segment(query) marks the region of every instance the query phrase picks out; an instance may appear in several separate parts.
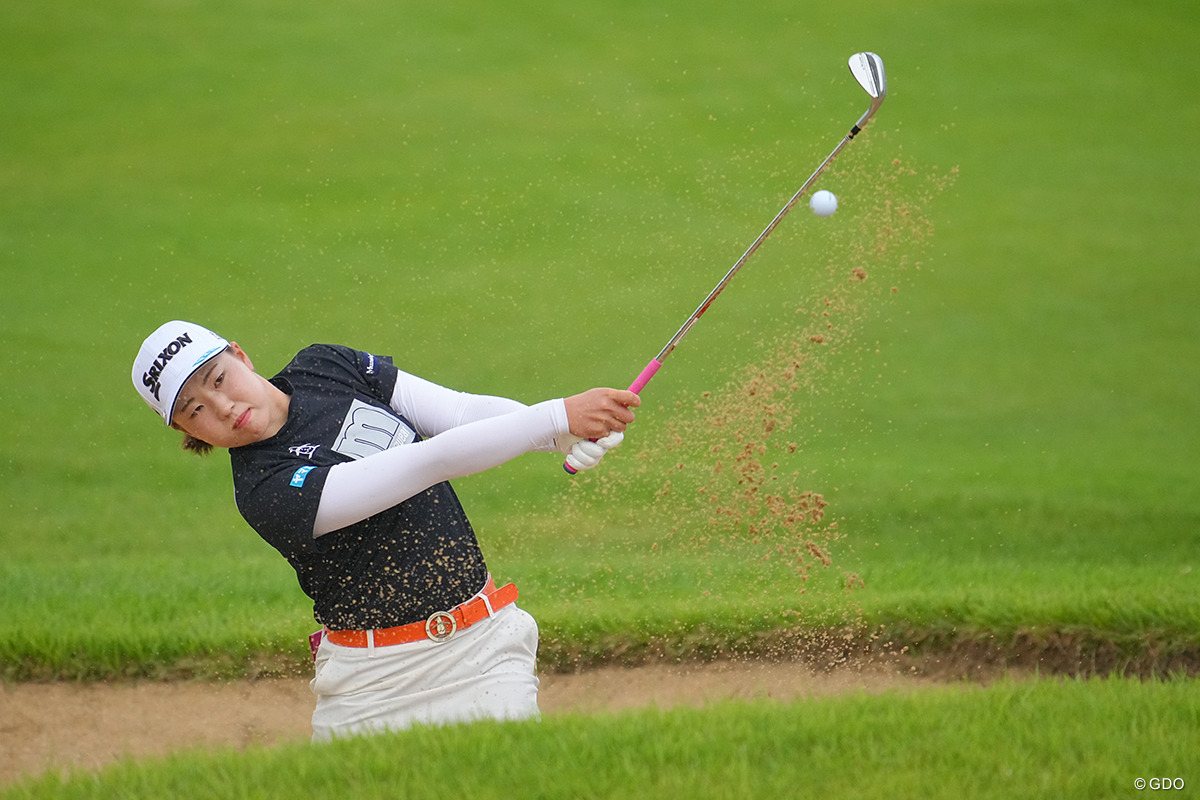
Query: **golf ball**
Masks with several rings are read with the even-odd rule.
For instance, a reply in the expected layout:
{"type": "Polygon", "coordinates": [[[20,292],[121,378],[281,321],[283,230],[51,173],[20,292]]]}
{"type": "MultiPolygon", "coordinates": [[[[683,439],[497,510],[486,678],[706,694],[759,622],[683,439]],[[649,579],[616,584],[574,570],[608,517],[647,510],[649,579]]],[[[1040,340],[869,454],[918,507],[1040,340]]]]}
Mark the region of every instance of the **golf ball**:
{"type": "Polygon", "coordinates": [[[838,203],[837,197],[831,192],[827,190],[820,190],[813,194],[810,200],[810,207],[815,215],[822,217],[827,217],[832,215],[836,211],[838,203]]]}

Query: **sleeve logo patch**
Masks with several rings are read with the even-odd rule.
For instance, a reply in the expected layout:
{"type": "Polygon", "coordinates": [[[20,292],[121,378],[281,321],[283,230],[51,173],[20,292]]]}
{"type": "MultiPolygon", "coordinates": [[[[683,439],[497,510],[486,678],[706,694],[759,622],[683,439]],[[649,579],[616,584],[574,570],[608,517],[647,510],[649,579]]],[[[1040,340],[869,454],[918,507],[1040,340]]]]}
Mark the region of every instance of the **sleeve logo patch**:
{"type": "Polygon", "coordinates": [[[303,486],[309,473],[316,467],[312,466],[305,466],[296,470],[291,479],[290,486],[298,488],[303,486]]]}

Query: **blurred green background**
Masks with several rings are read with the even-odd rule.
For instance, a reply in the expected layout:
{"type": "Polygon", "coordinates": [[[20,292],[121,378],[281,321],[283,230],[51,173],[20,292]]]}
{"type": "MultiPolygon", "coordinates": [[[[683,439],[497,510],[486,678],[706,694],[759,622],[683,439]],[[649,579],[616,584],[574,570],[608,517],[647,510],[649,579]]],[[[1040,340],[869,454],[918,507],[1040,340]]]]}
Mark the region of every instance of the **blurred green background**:
{"type": "MultiPolygon", "coordinates": [[[[108,4],[0,5],[0,333],[4,346],[0,433],[0,648],[8,675],[50,668],[105,673],[141,663],[290,649],[311,622],[289,568],[236,516],[224,454],[201,463],[181,452],[129,387],[129,365],[143,336],[167,318],[194,319],[241,343],[267,374],[311,341],[334,341],[393,355],[402,368],[452,387],[533,402],[600,384],[626,386],[868,105],[844,66],[853,51],[878,51],[889,69],[890,95],[876,119],[817,185],[840,194],[839,214],[821,221],[801,206],[785,221],[648,388],[639,421],[619,453],[586,481],[567,482],[553,456],[530,457],[458,484],[495,571],[517,579],[549,638],[579,636],[580,619],[635,637],[706,624],[771,626],[800,601],[795,571],[744,544],[659,545],[670,519],[684,538],[706,539],[701,500],[660,496],[674,423],[702,447],[706,416],[693,404],[773,355],[776,338],[797,334],[796,312],[839,292],[857,292],[839,321],[839,346],[813,350],[808,386],[792,396],[795,489],[823,493],[840,532],[833,564],[864,581],[853,597],[871,623],[1011,632],[1034,626],[1196,640],[1200,339],[1197,126],[1200,110],[1191,93],[1200,10],[1186,2],[863,2],[850,7],[705,2],[463,5],[120,0],[108,4]],[[861,262],[871,277],[855,288],[845,278],[861,262]],[[890,231],[899,204],[916,212],[890,231]]],[[[844,601],[832,588],[813,619],[844,601]]]]}

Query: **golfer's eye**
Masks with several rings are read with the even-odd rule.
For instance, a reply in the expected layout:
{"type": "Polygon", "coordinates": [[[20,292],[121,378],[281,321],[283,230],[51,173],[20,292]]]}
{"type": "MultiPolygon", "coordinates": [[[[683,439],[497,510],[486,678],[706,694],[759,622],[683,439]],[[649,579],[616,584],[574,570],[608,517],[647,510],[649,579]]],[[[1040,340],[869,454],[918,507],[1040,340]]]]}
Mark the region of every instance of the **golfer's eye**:
{"type": "Polygon", "coordinates": [[[189,415],[189,418],[195,418],[204,407],[203,405],[198,405],[194,407],[189,415]]]}
{"type": "Polygon", "coordinates": [[[226,373],[222,373],[217,376],[214,382],[214,386],[220,386],[223,382],[226,373]]]}

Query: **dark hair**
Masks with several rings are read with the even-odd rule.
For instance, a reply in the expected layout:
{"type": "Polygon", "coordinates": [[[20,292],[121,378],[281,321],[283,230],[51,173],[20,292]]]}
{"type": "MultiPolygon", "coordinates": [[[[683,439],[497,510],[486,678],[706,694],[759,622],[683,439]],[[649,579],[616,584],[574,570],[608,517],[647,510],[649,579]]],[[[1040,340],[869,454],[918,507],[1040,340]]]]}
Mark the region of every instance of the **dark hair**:
{"type": "Polygon", "coordinates": [[[183,438],[182,445],[183,450],[192,452],[200,456],[208,455],[213,449],[213,445],[203,441],[189,434],[185,433],[183,438]]]}

